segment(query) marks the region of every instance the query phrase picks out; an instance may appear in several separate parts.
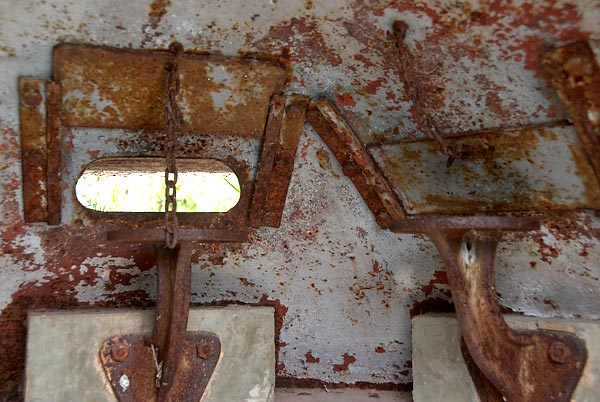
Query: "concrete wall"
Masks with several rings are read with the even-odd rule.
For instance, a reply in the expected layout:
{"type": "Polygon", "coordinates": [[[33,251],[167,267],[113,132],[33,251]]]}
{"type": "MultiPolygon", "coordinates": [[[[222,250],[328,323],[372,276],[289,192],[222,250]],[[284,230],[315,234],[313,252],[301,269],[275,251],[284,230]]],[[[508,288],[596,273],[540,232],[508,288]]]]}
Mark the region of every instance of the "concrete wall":
{"type": "MultiPolygon", "coordinates": [[[[67,197],[62,226],[23,223],[17,79],[27,74],[51,80],[51,48],[62,41],[147,49],[163,48],[176,39],[189,51],[208,51],[231,55],[251,51],[287,54],[294,71],[287,91],[329,97],[337,103],[365,144],[422,137],[411,120],[410,105],[398,74],[396,50],[389,34],[393,20],[402,18],[413,29],[407,38],[421,72],[420,83],[430,94],[429,111],[447,133],[562,121],[566,113],[539,73],[538,53],[545,44],[561,44],[584,38],[600,44],[600,4],[596,1],[520,1],[508,6],[499,1],[435,2],[406,1],[314,0],[132,1],[3,0],[0,9],[0,364],[0,399],[18,399],[23,370],[27,310],[116,306],[151,307],[155,296],[153,252],[152,247],[105,244],[103,228],[90,221],[71,219],[67,197]]],[[[246,245],[197,251],[193,266],[192,300],[199,304],[267,304],[277,306],[278,346],[277,374],[282,384],[285,378],[318,380],[329,383],[373,383],[382,387],[411,383],[410,315],[447,309],[450,299],[442,262],[426,237],[394,234],[379,228],[365,204],[328,149],[310,126],[304,125],[281,227],[256,230],[246,245]]],[[[545,216],[540,232],[509,236],[501,245],[497,267],[497,289],[506,308],[525,315],[600,318],[600,216],[594,211],[553,212],[545,216]]],[[[98,138],[73,149],[63,168],[72,175],[78,164],[110,149],[97,129],[87,134],[68,132],[66,138],[98,138]]]]}

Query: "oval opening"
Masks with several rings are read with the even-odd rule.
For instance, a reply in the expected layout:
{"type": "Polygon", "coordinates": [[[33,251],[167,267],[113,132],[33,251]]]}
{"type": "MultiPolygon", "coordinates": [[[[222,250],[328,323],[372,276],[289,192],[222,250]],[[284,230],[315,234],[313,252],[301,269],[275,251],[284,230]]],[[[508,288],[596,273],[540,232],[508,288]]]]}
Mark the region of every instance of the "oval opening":
{"type": "MultiPolygon", "coordinates": [[[[103,158],[90,163],[78,180],[75,190],[78,202],[85,207],[96,211],[107,212],[164,212],[165,192],[165,160],[161,158],[103,158]]],[[[178,174],[177,191],[177,212],[226,212],[234,208],[240,198],[240,186],[238,178],[228,166],[218,160],[210,159],[177,159],[178,174]]]]}

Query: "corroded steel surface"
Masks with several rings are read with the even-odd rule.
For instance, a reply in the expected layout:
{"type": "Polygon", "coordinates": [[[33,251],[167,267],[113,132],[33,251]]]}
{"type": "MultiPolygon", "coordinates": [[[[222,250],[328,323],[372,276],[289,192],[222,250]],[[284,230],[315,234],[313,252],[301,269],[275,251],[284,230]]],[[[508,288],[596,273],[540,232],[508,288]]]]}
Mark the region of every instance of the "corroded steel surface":
{"type": "Polygon", "coordinates": [[[371,157],[365,150],[348,125],[329,100],[323,99],[311,105],[306,118],[331,150],[342,167],[343,173],[350,178],[373,213],[379,225],[386,228],[391,220],[404,218],[404,213],[389,184],[381,174],[371,157]]]}
{"type": "Polygon", "coordinates": [[[391,222],[389,227],[391,231],[398,233],[421,233],[426,234],[436,230],[443,231],[486,230],[513,231],[529,231],[539,229],[540,225],[540,220],[536,218],[526,217],[513,218],[506,216],[459,216],[419,217],[391,222]]]}
{"type": "MultiPolygon", "coordinates": [[[[0,248],[0,394],[19,400],[23,368],[27,310],[31,308],[58,309],[70,307],[150,307],[155,301],[155,256],[151,245],[106,244],[95,217],[85,213],[68,184],[61,187],[64,220],[59,228],[23,222],[17,77],[28,75],[52,79],[52,47],[65,41],[137,49],[164,49],[175,39],[192,52],[214,52],[227,56],[260,52],[289,59],[292,74],[284,91],[330,98],[367,149],[373,144],[425,137],[414,123],[410,101],[400,76],[397,48],[391,35],[393,20],[404,20],[410,27],[405,40],[414,57],[413,71],[428,97],[427,110],[443,132],[452,134],[565,120],[567,114],[553,89],[541,73],[540,47],[599,37],[600,10],[594,2],[538,1],[508,2],[492,1],[452,2],[333,0],[318,2],[301,0],[251,2],[239,0],[170,2],[148,0],[79,2],[18,0],[0,2],[0,248]]],[[[399,235],[382,229],[323,141],[307,124],[302,134],[280,228],[262,228],[251,234],[249,244],[208,248],[219,252],[211,257],[199,252],[192,260],[192,304],[275,305],[278,384],[360,384],[382,388],[408,387],[411,381],[410,315],[451,307],[447,279],[438,255],[429,241],[421,236],[399,235]]],[[[509,236],[498,251],[497,284],[503,308],[539,317],[561,316],[600,319],[600,219],[594,210],[544,213],[541,230],[509,236]]],[[[73,185],[87,164],[98,158],[112,156],[161,156],[159,132],[84,128],[63,131],[62,178],[73,185]]],[[[179,147],[183,156],[223,159],[233,151],[250,180],[254,179],[261,148],[261,139],[192,134],[181,137],[179,147]]],[[[244,181],[241,197],[252,193],[244,181]]]]}
{"type": "Polygon", "coordinates": [[[549,80],[558,92],[561,99],[566,106],[569,117],[577,129],[590,160],[595,169],[596,173],[600,178],[600,66],[589,44],[584,41],[553,49],[544,54],[543,61],[544,70],[549,80]]]}
{"type": "Polygon", "coordinates": [[[53,225],[60,224],[61,216],[62,197],[61,190],[62,152],[62,124],[61,101],[61,88],[59,84],[52,82],[48,82],[46,86],[47,98],[46,114],[47,138],[47,178],[46,182],[48,203],[47,210],[47,220],[49,224],[53,225]]]}
{"type": "MultiPolygon", "coordinates": [[[[83,45],[62,44],[55,48],[53,71],[54,78],[62,87],[63,125],[73,127],[85,127],[161,129],[165,128],[162,116],[165,102],[164,83],[165,72],[163,66],[171,57],[169,52],[134,51],[127,49],[113,49],[83,45]]],[[[181,82],[182,92],[177,96],[185,123],[182,130],[207,134],[226,134],[256,137],[262,136],[270,99],[273,94],[280,91],[287,77],[286,65],[273,59],[261,60],[254,58],[229,58],[206,55],[182,54],[177,60],[181,82]]]]}
{"type": "Polygon", "coordinates": [[[465,343],[478,368],[508,401],[537,402],[551,401],[569,402],[588,358],[584,341],[569,332],[541,330],[535,331],[520,331],[511,329],[503,318],[494,285],[494,261],[501,230],[525,231],[537,228],[536,221],[530,218],[500,217],[469,217],[439,218],[431,217],[414,222],[414,229],[408,225],[400,226],[395,229],[404,232],[413,229],[417,233],[425,233],[432,239],[443,259],[448,275],[448,279],[465,343]]]}
{"type": "Polygon", "coordinates": [[[448,144],[461,149],[461,157],[448,168],[446,155],[440,155],[437,142],[428,140],[404,142],[371,147],[369,151],[385,173],[409,214],[429,213],[463,214],[492,211],[546,210],[557,209],[600,208],[600,185],[586,154],[585,147],[571,126],[551,126],[545,127],[511,130],[498,130],[479,134],[447,139],[448,144]]]}
{"type": "MultiPolygon", "coordinates": [[[[109,338],[104,342],[100,351],[100,358],[117,399],[122,402],[156,401],[155,372],[153,357],[147,341],[143,336],[127,335],[121,335],[109,338]]],[[[221,344],[218,338],[213,334],[205,332],[193,332],[184,340],[181,364],[189,369],[179,373],[172,387],[174,391],[171,398],[166,401],[199,402],[208,384],[218,362],[221,350],[221,344]]]]}
{"type": "Polygon", "coordinates": [[[274,153],[272,166],[268,167],[265,173],[268,177],[264,178],[269,181],[264,203],[262,207],[263,213],[262,224],[268,226],[279,227],[294,167],[294,163],[297,152],[297,146],[303,129],[306,111],[309,101],[308,97],[299,95],[291,95],[286,98],[281,124],[274,149],[263,150],[262,157],[270,158],[269,151],[274,153]]]}
{"type": "Polygon", "coordinates": [[[46,80],[31,78],[22,78],[19,81],[20,111],[21,149],[22,154],[21,158],[23,177],[23,191],[24,219],[28,222],[34,222],[47,221],[47,199],[46,176],[47,168],[46,135],[46,80]]]}
{"type": "Polygon", "coordinates": [[[276,151],[278,146],[283,116],[285,109],[286,101],[286,97],[281,95],[274,95],[271,100],[268,118],[266,125],[263,139],[260,159],[258,163],[257,171],[251,210],[249,219],[251,227],[257,228],[261,226],[263,222],[264,207],[270,185],[270,174],[275,162],[276,151]]]}

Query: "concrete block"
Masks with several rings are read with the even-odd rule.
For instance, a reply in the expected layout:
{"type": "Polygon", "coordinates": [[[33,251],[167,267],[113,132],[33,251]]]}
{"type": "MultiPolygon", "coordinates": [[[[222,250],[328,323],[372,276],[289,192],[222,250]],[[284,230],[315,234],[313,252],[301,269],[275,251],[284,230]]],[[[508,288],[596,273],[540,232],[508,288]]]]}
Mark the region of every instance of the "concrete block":
{"type": "MultiPolygon", "coordinates": [[[[414,402],[480,402],[475,388],[461,354],[460,345],[461,334],[457,318],[452,315],[439,315],[423,315],[413,318],[413,396],[414,402]]],[[[519,316],[506,316],[507,323],[513,328],[532,329],[548,329],[569,331],[574,333],[585,341],[588,351],[588,360],[582,376],[573,396],[572,402],[600,402],[600,322],[579,320],[542,319],[519,316]]]]}
{"type": "MultiPolygon", "coordinates": [[[[111,335],[134,333],[151,333],[154,316],[154,311],[101,310],[103,311],[30,313],[28,321],[25,398],[26,402],[117,402],[100,362],[99,351],[102,342],[111,335]]],[[[203,397],[202,402],[242,401],[247,402],[272,402],[274,397],[275,363],[274,328],[274,310],[269,307],[238,307],[190,309],[188,331],[204,330],[216,333],[221,338],[222,348],[220,360],[203,397]]]]}

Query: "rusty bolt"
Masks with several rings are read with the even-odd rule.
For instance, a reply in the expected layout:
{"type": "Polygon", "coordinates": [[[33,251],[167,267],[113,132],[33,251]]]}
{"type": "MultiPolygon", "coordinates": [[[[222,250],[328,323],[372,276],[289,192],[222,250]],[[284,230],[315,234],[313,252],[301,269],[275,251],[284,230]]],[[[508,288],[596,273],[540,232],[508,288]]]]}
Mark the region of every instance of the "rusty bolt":
{"type": "Polygon", "coordinates": [[[42,101],[42,96],[39,91],[38,91],[34,89],[30,89],[23,95],[23,99],[22,99],[24,104],[29,107],[36,107],[40,105],[42,101]]]}
{"type": "Polygon", "coordinates": [[[115,361],[122,362],[126,360],[129,354],[128,349],[126,346],[122,345],[113,345],[111,349],[111,356],[115,361]]]}
{"type": "Polygon", "coordinates": [[[205,360],[211,357],[214,352],[214,346],[208,343],[203,343],[198,345],[197,346],[197,354],[200,358],[205,360]]]}
{"type": "Polygon", "coordinates": [[[173,55],[178,56],[182,53],[183,53],[184,49],[182,44],[178,42],[172,42],[169,46],[169,53],[170,51],[173,55]]]}
{"type": "Polygon", "coordinates": [[[571,354],[570,348],[562,341],[556,341],[551,343],[548,352],[550,360],[556,363],[563,364],[567,361],[571,354]]]}

